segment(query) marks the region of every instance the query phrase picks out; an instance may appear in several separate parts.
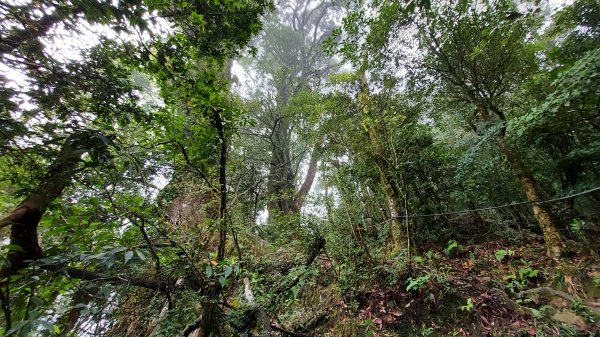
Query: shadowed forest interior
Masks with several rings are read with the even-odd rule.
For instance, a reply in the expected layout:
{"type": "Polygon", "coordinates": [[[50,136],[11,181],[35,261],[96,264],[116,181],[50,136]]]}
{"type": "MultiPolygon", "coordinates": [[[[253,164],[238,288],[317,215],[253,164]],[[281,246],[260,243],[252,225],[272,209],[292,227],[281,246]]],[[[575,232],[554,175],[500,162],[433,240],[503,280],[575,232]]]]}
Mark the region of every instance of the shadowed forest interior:
{"type": "Polygon", "coordinates": [[[4,336],[208,337],[213,336],[600,336],[600,0],[113,0],[0,0],[0,333],[4,336]]]}

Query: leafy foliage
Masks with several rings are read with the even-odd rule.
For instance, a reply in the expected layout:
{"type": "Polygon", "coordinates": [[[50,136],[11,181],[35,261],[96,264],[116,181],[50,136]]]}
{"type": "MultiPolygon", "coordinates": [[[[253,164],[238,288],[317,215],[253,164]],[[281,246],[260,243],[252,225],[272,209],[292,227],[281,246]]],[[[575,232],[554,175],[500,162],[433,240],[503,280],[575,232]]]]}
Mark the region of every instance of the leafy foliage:
{"type": "Polygon", "coordinates": [[[3,317],[1,333],[8,336],[146,336],[327,335],[338,336],[527,334],[597,332],[592,304],[579,296],[596,296],[598,283],[596,256],[598,225],[600,50],[597,0],[577,0],[554,11],[535,1],[345,1],[285,0],[276,5],[263,0],[135,1],[20,1],[0,4],[0,229],[5,240],[0,248],[0,307],[3,317]],[[554,306],[571,317],[577,329],[559,323],[554,306]]]}

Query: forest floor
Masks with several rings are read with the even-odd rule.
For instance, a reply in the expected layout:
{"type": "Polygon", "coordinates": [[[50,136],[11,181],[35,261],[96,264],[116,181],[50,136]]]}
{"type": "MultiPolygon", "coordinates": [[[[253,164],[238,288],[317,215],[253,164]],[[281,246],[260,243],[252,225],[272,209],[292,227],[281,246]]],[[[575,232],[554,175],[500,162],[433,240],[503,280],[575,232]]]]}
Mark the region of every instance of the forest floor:
{"type": "MultiPolygon", "coordinates": [[[[326,336],[593,336],[600,336],[600,264],[596,256],[575,254],[558,262],[546,257],[545,250],[540,238],[532,235],[529,239],[522,241],[517,245],[508,245],[497,242],[491,242],[469,245],[451,244],[444,248],[429,251],[423,256],[414,256],[400,267],[398,260],[389,260],[377,267],[382,273],[368,279],[350,294],[332,292],[329,298],[324,299],[328,282],[323,283],[320,292],[320,308],[328,307],[328,322],[322,324],[319,330],[326,336]]],[[[332,269],[326,257],[317,260],[320,269],[326,273],[332,269]]]]}

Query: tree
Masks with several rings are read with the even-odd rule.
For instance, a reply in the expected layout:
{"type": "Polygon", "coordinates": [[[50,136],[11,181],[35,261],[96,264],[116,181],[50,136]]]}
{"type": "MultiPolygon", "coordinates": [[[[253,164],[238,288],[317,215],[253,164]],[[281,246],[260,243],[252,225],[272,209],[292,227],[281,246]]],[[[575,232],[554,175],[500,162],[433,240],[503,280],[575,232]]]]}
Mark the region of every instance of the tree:
{"type": "Polygon", "coordinates": [[[268,166],[267,191],[266,199],[270,218],[275,219],[279,215],[298,215],[314,181],[323,141],[312,129],[318,128],[318,124],[308,123],[310,111],[301,109],[297,97],[314,92],[318,97],[319,84],[337,65],[324,55],[321,44],[333,28],[333,16],[336,6],[333,2],[318,2],[307,0],[286,2],[281,5],[278,16],[274,16],[265,29],[261,39],[261,51],[256,67],[262,76],[267,75],[268,91],[261,91],[261,105],[256,115],[259,130],[252,132],[265,141],[270,153],[268,166]],[[307,175],[302,183],[298,183],[299,178],[298,169],[307,156],[307,175]]]}
{"type": "MultiPolygon", "coordinates": [[[[138,200],[148,196],[125,193],[115,200],[115,193],[148,186],[146,165],[155,162],[155,158],[124,160],[129,149],[147,145],[149,150],[162,145],[147,143],[163,130],[148,123],[156,106],[141,103],[139,88],[131,82],[132,72],[137,70],[155,77],[163,88],[171,84],[174,79],[191,79],[187,83],[199,83],[201,91],[194,99],[205,104],[213,104],[221,94],[220,87],[208,87],[215,84],[215,67],[205,67],[208,81],[196,80],[189,73],[191,61],[223,64],[224,57],[233,56],[260,28],[259,16],[269,7],[268,2],[232,2],[226,3],[185,2],[175,5],[167,3],[146,3],[142,1],[112,4],[67,2],[58,4],[39,2],[31,4],[2,4],[0,8],[3,20],[1,40],[2,63],[23,74],[25,82],[19,84],[21,90],[3,89],[2,98],[2,165],[14,165],[15,169],[7,172],[3,179],[9,178],[14,182],[10,189],[26,197],[1,222],[2,227],[11,226],[11,240],[1,274],[3,281],[2,305],[6,322],[5,332],[25,331],[43,315],[43,309],[30,318],[29,306],[21,306],[21,295],[10,291],[37,274],[41,264],[47,278],[62,286],[69,286],[56,271],[61,271],[71,279],[101,281],[105,284],[128,284],[165,293],[170,303],[174,280],[163,280],[160,259],[152,243],[148,223],[150,218],[156,219],[155,210],[145,208],[138,200]],[[78,202],[96,193],[96,187],[108,182],[114,191],[95,200],[107,199],[111,215],[105,222],[112,224],[98,231],[104,245],[119,227],[125,233],[130,226],[137,228],[156,263],[156,279],[131,276],[111,276],[115,255],[122,254],[124,247],[95,246],[102,251],[90,260],[100,259],[106,263],[97,271],[86,269],[92,265],[85,254],[80,255],[82,261],[74,257],[71,246],[43,251],[38,240],[39,233],[46,243],[65,237],[65,244],[79,242],[76,249],[87,250],[82,229],[59,219],[53,222],[47,211],[67,208],[64,201],[78,202]],[[97,24],[110,31],[109,37],[98,38],[98,46],[84,51],[79,58],[69,60],[51,51],[49,37],[65,28],[75,30],[76,25],[86,27],[84,23],[97,24]],[[126,176],[110,181],[108,173],[116,166],[124,174],[132,161],[142,176],[126,176]],[[114,42],[118,33],[125,34],[124,40],[135,40],[133,33],[141,38],[136,42],[114,42]],[[159,30],[158,24],[171,26],[168,36],[159,30]],[[12,327],[13,316],[24,322],[12,327]],[[202,95],[213,96],[212,100],[202,101],[202,95]],[[108,175],[105,180],[93,175],[108,175]],[[30,176],[20,175],[29,170],[30,176]],[[72,184],[77,179],[81,184],[72,184]]],[[[212,108],[210,118],[216,133],[206,133],[209,142],[221,144],[219,192],[224,197],[227,189],[224,172],[227,145],[224,122],[219,110],[212,108]]],[[[126,250],[124,265],[131,261],[135,250],[126,250]]],[[[226,236],[222,234],[220,255],[223,259],[226,236]]],[[[40,306],[53,304],[54,299],[50,297],[40,306]]],[[[165,96],[171,107],[175,96],[165,96]]],[[[222,202],[221,219],[227,205],[222,202]]],[[[185,153],[186,148],[174,147],[185,153]]]]}
{"type": "Polygon", "coordinates": [[[533,211],[543,233],[548,250],[548,255],[558,257],[563,253],[564,247],[556,218],[550,208],[535,202],[543,200],[544,194],[533,173],[524,161],[522,151],[510,145],[507,136],[509,119],[518,112],[518,107],[513,103],[514,97],[527,76],[535,71],[536,61],[532,51],[527,45],[527,37],[532,31],[531,26],[535,18],[533,14],[514,20],[507,19],[504,14],[514,9],[511,2],[503,2],[496,5],[470,6],[461,3],[432,9],[426,15],[421,29],[423,36],[423,43],[429,54],[425,64],[433,74],[441,77],[441,83],[449,88],[448,93],[468,102],[475,107],[473,118],[483,123],[483,127],[489,130],[493,130],[496,135],[498,149],[503,153],[532,205],[533,211]]]}

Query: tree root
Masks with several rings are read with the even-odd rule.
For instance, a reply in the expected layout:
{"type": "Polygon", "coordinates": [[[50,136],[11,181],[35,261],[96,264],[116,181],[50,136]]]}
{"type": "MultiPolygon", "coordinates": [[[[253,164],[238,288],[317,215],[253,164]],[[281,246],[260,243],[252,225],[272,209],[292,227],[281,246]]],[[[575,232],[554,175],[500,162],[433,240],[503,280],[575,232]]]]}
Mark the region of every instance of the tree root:
{"type": "Polygon", "coordinates": [[[510,298],[510,296],[503,291],[497,288],[492,288],[491,292],[496,295],[509,310],[515,313],[522,315],[535,316],[533,309],[520,305],[510,298]]]}
{"type": "MultiPolygon", "coordinates": [[[[549,299],[552,297],[559,297],[564,299],[570,302],[575,301],[580,301],[587,309],[596,313],[600,315],[600,303],[591,301],[584,301],[578,297],[574,296],[562,291],[557,290],[547,287],[539,287],[524,291],[519,294],[519,297],[526,295],[538,295],[542,298],[549,299]]],[[[544,302],[550,302],[549,300],[544,302]]]]}
{"type": "MultiPolygon", "coordinates": [[[[579,301],[589,310],[598,314],[600,314],[600,303],[589,301],[583,301],[579,298],[562,291],[557,290],[547,287],[540,287],[523,291],[516,296],[521,297],[525,297],[528,295],[540,295],[540,298],[547,298],[542,302],[546,304],[550,303],[552,297],[560,297],[570,302],[575,301],[579,301]]],[[[523,315],[535,316],[534,309],[520,305],[510,298],[510,296],[503,291],[497,288],[492,288],[491,292],[498,296],[506,307],[513,312],[523,315]]]]}

